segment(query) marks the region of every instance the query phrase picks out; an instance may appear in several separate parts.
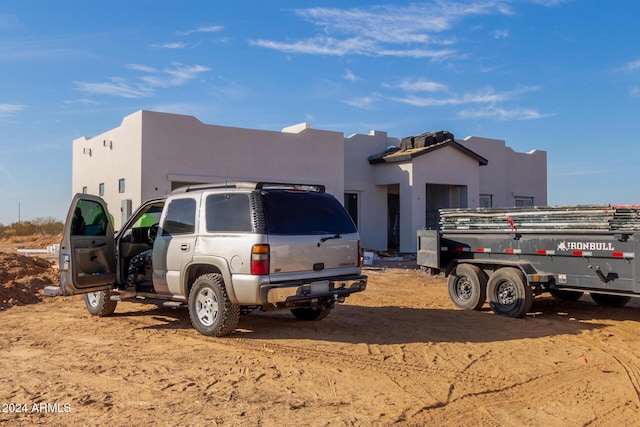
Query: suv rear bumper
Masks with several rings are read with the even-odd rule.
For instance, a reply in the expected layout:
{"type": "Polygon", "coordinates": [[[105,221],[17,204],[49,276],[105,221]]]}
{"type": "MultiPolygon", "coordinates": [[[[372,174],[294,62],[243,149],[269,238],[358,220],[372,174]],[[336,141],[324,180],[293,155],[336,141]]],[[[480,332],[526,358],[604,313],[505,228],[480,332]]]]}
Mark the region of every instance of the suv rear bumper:
{"type": "Polygon", "coordinates": [[[260,297],[264,304],[272,304],[276,305],[285,304],[294,304],[321,298],[330,298],[335,299],[348,296],[353,293],[365,291],[367,283],[367,276],[361,275],[346,276],[319,278],[304,280],[265,283],[260,286],[260,297]]]}

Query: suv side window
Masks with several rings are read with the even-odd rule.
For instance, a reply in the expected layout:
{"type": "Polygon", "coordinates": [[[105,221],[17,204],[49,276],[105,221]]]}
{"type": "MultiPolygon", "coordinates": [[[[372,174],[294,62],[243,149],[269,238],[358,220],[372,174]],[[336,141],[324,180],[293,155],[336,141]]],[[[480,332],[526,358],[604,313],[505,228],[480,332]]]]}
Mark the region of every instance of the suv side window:
{"type": "Polygon", "coordinates": [[[99,203],[87,200],[80,200],[77,205],[72,222],[71,231],[71,235],[100,236],[105,236],[106,234],[108,220],[107,219],[107,215],[99,203]]]}
{"type": "Polygon", "coordinates": [[[163,226],[163,235],[189,234],[195,232],[195,225],[196,203],[195,199],[189,198],[173,199],[168,206],[167,213],[163,226]]]}
{"type": "Polygon", "coordinates": [[[206,197],[206,227],[208,232],[252,232],[252,224],[250,212],[250,203],[248,195],[244,194],[216,194],[206,197]]]}

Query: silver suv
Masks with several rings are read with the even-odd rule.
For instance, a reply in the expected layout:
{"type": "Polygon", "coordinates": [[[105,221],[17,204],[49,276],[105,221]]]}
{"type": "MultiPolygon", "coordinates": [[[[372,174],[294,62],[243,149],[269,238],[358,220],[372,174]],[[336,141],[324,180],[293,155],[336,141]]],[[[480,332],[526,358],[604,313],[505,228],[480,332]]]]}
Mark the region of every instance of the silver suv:
{"type": "Polygon", "coordinates": [[[365,290],[368,277],[361,275],[360,243],[357,229],[343,206],[321,186],[266,183],[232,183],[188,186],[174,191],[166,197],[148,201],[138,208],[118,233],[114,233],[106,203],[100,197],[78,193],[72,201],[65,225],[59,259],[61,288],[64,295],[85,294],[86,307],[92,315],[105,316],[114,312],[119,301],[150,303],[173,307],[187,306],[194,329],[207,336],[225,336],[235,331],[241,311],[289,309],[299,320],[320,320],[328,314],[336,303],[353,293],[365,290]],[[136,288],[126,290],[131,264],[135,256],[146,251],[151,261],[130,284],[136,288]]]}

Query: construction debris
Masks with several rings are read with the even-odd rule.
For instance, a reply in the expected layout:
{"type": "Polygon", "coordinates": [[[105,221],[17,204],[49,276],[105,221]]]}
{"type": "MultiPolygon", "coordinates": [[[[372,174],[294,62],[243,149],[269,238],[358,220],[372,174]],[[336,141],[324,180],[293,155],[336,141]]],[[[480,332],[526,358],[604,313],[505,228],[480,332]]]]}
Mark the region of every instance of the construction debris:
{"type": "Polygon", "coordinates": [[[500,231],[517,230],[524,231],[553,230],[588,230],[631,231],[640,230],[640,205],[622,205],[599,204],[595,205],[542,206],[511,208],[444,209],[440,209],[440,230],[491,230],[500,231]]]}

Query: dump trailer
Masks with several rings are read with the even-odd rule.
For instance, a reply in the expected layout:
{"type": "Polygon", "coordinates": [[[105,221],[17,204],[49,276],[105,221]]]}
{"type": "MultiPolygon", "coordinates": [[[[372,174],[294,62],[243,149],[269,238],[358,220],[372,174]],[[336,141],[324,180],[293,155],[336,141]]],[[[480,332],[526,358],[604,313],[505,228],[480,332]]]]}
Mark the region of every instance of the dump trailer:
{"type": "Polygon", "coordinates": [[[454,305],[462,309],[479,310],[487,300],[494,313],[511,317],[522,317],[530,310],[535,296],[548,293],[559,299],[576,301],[587,291],[595,303],[608,306],[623,306],[633,297],[640,297],[640,266],[638,258],[640,235],[640,206],[591,205],[563,207],[535,207],[516,209],[440,209],[440,230],[418,230],[417,263],[435,273],[444,273],[448,278],[448,293],[454,305]]]}

